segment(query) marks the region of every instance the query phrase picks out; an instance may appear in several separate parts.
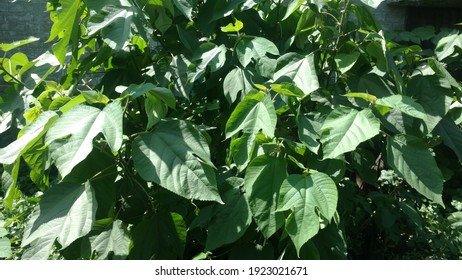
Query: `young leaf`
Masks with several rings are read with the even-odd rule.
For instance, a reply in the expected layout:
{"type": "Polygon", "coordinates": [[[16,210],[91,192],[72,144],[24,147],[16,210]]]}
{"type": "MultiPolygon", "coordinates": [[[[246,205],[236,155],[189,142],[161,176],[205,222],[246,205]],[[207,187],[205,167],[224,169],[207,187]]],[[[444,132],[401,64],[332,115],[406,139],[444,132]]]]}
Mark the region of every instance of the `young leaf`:
{"type": "Polygon", "coordinates": [[[424,145],[420,139],[408,137],[402,135],[398,135],[394,137],[388,137],[387,142],[387,155],[388,163],[394,170],[402,178],[421,194],[444,207],[442,199],[443,183],[443,176],[437,164],[430,151],[424,145]]]}
{"type": "Polygon", "coordinates": [[[283,225],[284,219],[284,213],[276,212],[277,204],[277,199],[279,195],[281,184],[287,176],[287,161],[284,159],[263,155],[252,160],[246,171],[244,186],[246,190],[246,196],[255,221],[265,238],[269,238],[283,225]]]}
{"type": "Polygon", "coordinates": [[[377,97],[371,94],[365,93],[348,93],[343,95],[343,96],[348,97],[360,98],[366,100],[368,102],[375,103],[375,102],[377,99],[377,97]]]}
{"type": "Polygon", "coordinates": [[[52,158],[54,159],[57,167],[63,177],[69,174],[73,168],[87,156],[93,148],[93,140],[99,133],[103,133],[112,151],[115,152],[119,150],[122,144],[122,121],[123,113],[120,102],[116,100],[106,106],[103,110],[85,105],[77,105],[67,112],[52,125],[46,135],[45,144],[49,146],[52,158]],[[64,139],[61,138],[68,137],[64,139]]]}
{"type": "Polygon", "coordinates": [[[295,53],[287,53],[280,57],[277,61],[276,71],[274,74],[273,79],[274,83],[288,82],[292,82],[306,94],[308,94],[318,89],[319,85],[314,62],[314,55],[312,54],[305,56],[295,53]]]}
{"type": "Polygon", "coordinates": [[[374,115],[370,109],[365,109],[361,111],[346,107],[338,107],[328,115],[322,127],[321,141],[323,149],[324,159],[329,158],[335,158],[340,155],[347,152],[353,151],[360,143],[372,138],[380,132],[380,122],[374,115]]]}
{"type": "Polygon", "coordinates": [[[277,117],[271,97],[271,95],[266,95],[260,92],[259,93],[247,95],[244,100],[239,103],[231,115],[226,125],[226,138],[229,138],[236,134],[241,130],[245,133],[255,133],[260,130],[269,137],[273,137],[275,128],[276,127],[277,117]]]}
{"type": "Polygon", "coordinates": [[[7,52],[14,49],[30,43],[36,42],[36,41],[40,40],[40,38],[32,37],[28,37],[30,38],[26,39],[7,44],[8,43],[4,43],[0,44],[0,51],[7,52]]]}
{"type": "Polygon", "coordinates": [[[171,191],[185,198],[198,200],[222,202],[218,193],[215,173],[210,158],[210,154],[207,142],[197,129],[193,127],[190,123],[180,120],[169,120],[158,123],[151,132],[138,136],[133,143],[133,159],[137,170],[143,179],[154,182],[171,191]]]}
{"type": "MultiPolygon", "coordinates": [[[[66,183],[58,185],[48,190],[43,196],[39,204],[32,215],[26,226],[21,246],[24,247],[43,238],[53,241],[56,239],[64,249],[73,242],[89,233],[94,223],[97,205],[92,187],[88,181],[82,185],[78,184],[66,183]]],[[[48,246],[46,257],[50,254],[51,246],[48,246]]],[[[33,247],[40,245],[36,244],[33,247]]]]}
{"type": "Polygon", "coordinates": [[[53,52],[61,64],[64,64],[64,60],[72,37],[78,34],[74,31],[81,27],[79,27],[78,22],[81,2],[83,1],[79,0],[60,0],[61,7],[55,12],[55,16],[51,17],[54,23],[51,29],[50,35],[47,42],[51,42],[54,38],[59,37],[60,41],[57,42],[53,48],[53,52]]]}
{"type": "Polygon", "coordinates": [[[224,32],[228,33],[229,32],[239,32],[244,26],[241,20],[235,19],[235,22],[233,23],[229,23],[228,25],[221,27],[221,31],[224,32]]]}
{"type": "Polygon", "coordinates": [[[321,215],[328,220],[332,218],[336,211],[338,195],[336,186],[334,182],[330,177],[323,173],[318,172],[309,176],[297,175],[290,175],[282,184],[278,201],[277,211],[287,211],[291,209],[292,213],[288,218],[286,224],[286,229],[292,240],[296,248],[298,253],[303,245],[316,234],[319,230],[320,225],[319,220],[319,216],[321,215]]]}

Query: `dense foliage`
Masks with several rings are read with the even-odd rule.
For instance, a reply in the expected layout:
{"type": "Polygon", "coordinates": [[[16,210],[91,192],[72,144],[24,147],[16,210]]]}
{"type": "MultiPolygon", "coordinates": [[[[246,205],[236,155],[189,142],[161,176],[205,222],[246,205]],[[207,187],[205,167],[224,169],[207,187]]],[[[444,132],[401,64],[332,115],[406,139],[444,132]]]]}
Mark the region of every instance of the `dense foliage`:
{"type": "Polygon", "coordinates": [[[385,34],[367,7],[344,0],[291,0],[47,0],[53,25],[48,42],[54,42],[50,51],[32,60],[15,48],[37,40],[33,38],[0,46],[4,54],[0,64],[0,73],[8,86],[0,95],[0,161],[3,165],[0,215],[0,258],[47,259],[298,259],[393,258],[460,258],[462,254],[462,211],[461,166],[462,154],[461,107],[462,86],[455,77],[461,74],[462,36],[456,31],[421,28],[413,32],[385,34]]]}

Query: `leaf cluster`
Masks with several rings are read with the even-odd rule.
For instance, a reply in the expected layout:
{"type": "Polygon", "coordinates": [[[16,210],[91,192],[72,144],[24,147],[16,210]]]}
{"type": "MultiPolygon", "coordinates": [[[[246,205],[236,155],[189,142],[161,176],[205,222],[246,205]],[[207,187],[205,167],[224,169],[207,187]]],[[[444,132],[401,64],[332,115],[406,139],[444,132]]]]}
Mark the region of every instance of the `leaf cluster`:
{"type": "MultiPolygon", "coordinates": [[[[53,43],[51,50],[32,60],[22,53],[9,54],[17,47],[37,40],[33,38],[0,46],[5,55],[0,61],[0,73],[9,85],[0,97],[0,161],[3,165],[2,189],[5,211],[12,211],[18,200],[31,197],[39,201],[27,222],[21,239],[22,259],[45,259],[55,257],[70,259],[341,259],[351,257],[364,258],[368,251],[353,237],[373,221],[377,221],[379,231],[367,231],[370,239],[386,237],[393,241],[382,246],[399,245],[398,218],[416,223],[413,232],[428,233],[419,218],[430,211],[416,209],[419,205],[441,210],[448,207],[459,187],[462,155],[461,106],[462,86],[453,75],[461,56],[462,36],[455,31],[440,37],[435,48],[423,49],[420,45],[385,34],[367,7],[348,0],[267,1],[263,0],[114,0],[48,0],[48,8],[53,24],[48,41],[53,43]],[[36,191],[26,191],[23,175],[36,191]],[[388,170],[394,181],[390,184],[383,178],[388,170]]],[[[450,226],[458,227],[459,210],[451,212],[450,226]]],[[[3,230],[0,234],[0,248],[7,248],[3,230]]]]}

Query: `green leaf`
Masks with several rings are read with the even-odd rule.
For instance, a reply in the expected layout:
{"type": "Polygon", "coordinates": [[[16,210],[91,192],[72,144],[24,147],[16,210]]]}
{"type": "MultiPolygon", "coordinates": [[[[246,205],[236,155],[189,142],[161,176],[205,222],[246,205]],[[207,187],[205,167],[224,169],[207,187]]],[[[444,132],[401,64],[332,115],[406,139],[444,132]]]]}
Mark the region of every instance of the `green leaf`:
{"type": "MultiPolygon", "coordinates": [[[[60,0],[61,7],[55,12],[53,12],[51,18],[54,22],[50,32],[50,35],[47,42],[51,42],[54,38],[58,37],[61,39],[53,46],[53,52],[61,64],[64,64],[64,60],[70,43],[72,38],[76,37],[77,33],[76,31],[79,27],[78,23],[80,11],[81,0],[60,0]]],[[[74,44],[77,42],[73,42],[74,44]]]]}
{"type": "Polygon", "coordinates": [[[239,171],[242,172],[246,168],[248,164],[256,153],[256,149],[257,145],[256,141],[256,134],[252,133],[245,133],[240,137],[232,140],[230,146],[230,152],[232,156],[234,161],[236,164],[239,171]]]}
{"type": "Polygon", "coordinates": [[[10,240],[8,238],[4,237],[0,237],[0,258],[7,258],[11,257],[12,253],[10,240]]]}
{"type": "Polygon", "coordinates": [[[111,49],[120,50],[125,45],[131,34],[132,25],[135,20],[135,9],[130,6],[120,6],[106,5],[100,12],[91,16],[88,22],[87,29],[88,35],[91,36],[101,31],[101,35],[103,39],[111,49]]]}
{"type": "Polygon", "coordinates": [[[153,214],[152,218],[144,220],[137,224],[135,226],[132,232],[132,247],[130,251],[129,259],[133,259],[137,260],[144,259],[174,260],[183,258],[185,244],[181,234],[184,230],[178,229],[181,223],[184,228],[184,222],[181,217],[181,216],[174,213],[168,213],[164,211],[160,211],[153,214]]]}
{"type": "Polygon", "coordinates": [[[380,122],[374,115],[370,109],[365,109],[361,111],[346,107],[338,107],[328,115],[322,127],[321,139],[320,140],[323,147],[324,159],[329,158],[335,158],[340,155],[347,152],[353,151],[360,143],[372,138],[380,132],[380,122]]]}
{"type": "Polygon", "coordinates": [[[388,137],[387,142],[387,159],[388,163],[400,177],[404,178],[404,180],[421,194],[444,207],[442,199],[443,183],[443,176],[434,158],[429,150],[424,145],[420,139],[408,137],[402,135],[398,135],[394,137],[388,137]]]}
{"type": "Polygon", "coordinates": [[[148,118],[148,123],[146,129],[147,130],[148,130],[166,116],[168,111],[167,105],[164,104],[160,99],[153,95],[149,94],[148,94],[144,104],[145,106],[145,111],[148,118]]]}
{"type": "Polygon", "coordinates": [[[277,61],[276,71],[274,74],[273,79],[274,83],[288,82],[292,82],[306,94],[308,94],[318,89],[319,85],[314,62],[314,55],[312,54],[305,56],[295,53],[287,53],[280,57],[277,61]]]}
{"type": "Polygon", "coordinates": [[[283,225],[284,219],[284,215],[280,212],[276,212],[277,205],[277,201],[279,194],[281,185],[287,175],[287,163],[285,159],[263,155],[252,160],[246,171],[244,179],[245,179],[244,186],[246,190],[246,196],[254,219],[258,227],[261,231],[265,238],[269,238],[283,225]]]}
{"type": "Polygon", "coordinates": [[[365,93],[348,93],[343,95],[343,96],[348,97],[360,98],[366,100],[368,102],[374,103],[377,99],[377,97],[371,94],[365,93]]]}
{"type": "Polygon", "coordinates": [[[460,162],[462,162],[462,132],[460,128],[455,124],[453,120],[448,117],[445,117],[439,122],[434,131],[441,136],[445,145],[452,149],[457,156],[460,162]]]}
{"type": "MultiPolygon", "coordinates": [[[[21,95],[14,90],[9,90],[8,87],[0,97],[0,133],[7,131],[11,126],[13,122],[16,115],[18,115],[18,111],[21,112],[24,110],[25,102],[21,95]]],[[[10,88],[13,89],[13,87],[10,88]]],[[[1,69],[0,72],[1,74],[1,69]]]]}
{"type": "Polygon", "coordinates": [[[461,49],[462,47],[462,36],[460,33],[459,35],[457,31],[455,31],[450,34],[444,37],[439,40],[435,49],[435,51],[437,58],[441,61],[453,55],[457,49],[461,49]]]}
{"type": "Polygon", "coordinates": [[[14,49],[22,46],[28,44],[38,41],[40,38],[33,37],[29,37],[29,38],[23,40],[12,42],[14,43],[8,43],[10,44],[4,43],[0,44],[0,51],[7,52],[14,49]]]}
{"type": "Polygon", "coordinates": [[[192,13],[194,8],[196,4],[196,0],[173,0],[173,2],[177,8],[181,11],[182,14],[186,16],[186,18],[187,18],[192,21],[192,13]]]}
{"type": "Polygon", "coordinates": [[[228,73],[225,78],[223,83],[223,87],[224,93],[226,98],[230,104],[234,102],[238,97],[239,93],[243,96],[250,92],[253,88],[252,77],[252,73],[243,69],[239,68],[235,68],[228,73]]]}
{"type": "Polygon", "coordinates": [[[52,157],[55,161],[57,167],[63,177],[69,174],[74,167],[85,158],[93,150],[93,140],[99,133],[103,134],[113,152],[118,151],[122,144],[122,121],[123,113],[120,101],[116,100],[105,107],[103,110],[85,105],[77,105],[63,115],[51,126],[46,135],[45,142],[49,147],[52,157]]]}
{"type": "MultiPolygon", "coordinates": [[[[52,242],[56,239],[65,248],[79,238],[84,236],[89,233],[94,223],[97,205],[92,187],[88,181],[84,185],[74,184],[61,184],[53,187],[44,194],[26,226],[21,246],[24,247],[32,243],[41,239],[45,239],[52,242]]],[[[46,248],[50,254],[51,246],[46,248]]],[[[32,244],[34,248],[37,244],[32,244]]]]}
{"type": "Polygon", "coordinates": [[[421,105],[417,103],[411,98],[407,96],[399,95],[390,96],[377,99],[375,103],[379,105],[384,106],[395,109],[410,116],[420,119],[425,120],[426,118],[426,114],[424,109],[421,105]]]}
{"type": "Polygon", "coordinates": [[[298,134],[299,138],[307,147],[313,153],[317,154],[320,146],[320,144],[317,140],[319,139],[319,135],[318,131],[320,131],[321,125],[320,123],[316,122],[305,116],[299,115],[297,118],[298,134]]]}
{"type": "Polygon", "coordinates": [[[21,198],[22,194],[17,184],[19,168],[20,164],[20,159],[18,158],[14,164],[8,165],[4,165],[4,170],[1,177],[2,189],[5,194],[4,199],[4,205],[10,209],[13,209],[13,204],[15,200],[21,198]]]}
{"type": "Polygon", "coordinates": [[[343,74],[349,71],[354,65],[360,56],[360,52],[354,52],[350,53],[346,53],[348,54],[342,53],[338,54],[335,56],[335,60],[337,67],[338,70],[343,74]]]}
{"type": "Polygon", "coordinates": [[[56,113],[51,111],[48,111],[41,114],[37,120],[26,127],[24,129],[21,136],[15,141],[11,143],[7,146],[0,149],[0,163],[6,164],[10,164],[14,163],[19,156],[20,156],[30,148],[36,140],[42,136],[50,126],[58,117],[56,113]]]}
{"type": "Polygon", "coordinates": [[[188,99],[191,91],[193,87],[193,83],[191,82],[189,76],[190,72],[190,68],[191,63],[184,55],[179,55],[172,58],[169,69],[168,77],[171,77],[173,83],[173,87],[172,91],[173,91],[175,95],[188,99]]]}
{"type": "Polygon", "coordinates": [[[231,177],[226,180],[222,196],[224,205],[218,205],[216,204],[208,207],[211,211],[203,210],[199,213],[198,219],[203,219],[205,218],[200,216],[205,213],[207,221],[207,232],[208,232],[205,250],[210,251],[220,247],[223,245],[235,242],[237,240],[243,236],[252,221],[252,216],[249,205],[240,188],[244,183],[243,178],[231,177]],[[212,215],[207,215],[209,213],[212,215]]]}
{"type": "Polygon", "coordinates": [[[105,104],[105,105],[110,101],[108,97],[103,94],[102,92],[91,90],[87,91],[80,91],[83,96],[88,104],[105,104]]]}
{"type": "Polygon", "coordinates": [[[200,63],[198,64],[195,72],[190,79],[192,83],[197,80],[201,75],[205,73],[207,66],[209,67],[211,72],[214,72],[220,69],[225,64],[226,60],[226,52],[227,50],[224,44],[218,46],[212,43],[205,43],[201,45],[197,51],[192,60],[194,62],[200,61],[200,63]]]}
{"type": "MultiPolygon", "coordinates": [[[[6,229],[2,227],[2,223],[0,223],[0,258],[10,258],[12,254],[11,245],[10,241],[6,236],[8,233],[6,229]]],[[[2,221],[0,220],[0,222],[4,222],[2,221]]],[[[0,217],[1,219],[1,215],[0,217]]]]}
{"type": "Polygon", "coordinates": [[[256,133],[260,130],[269,137],[274,137],[274,133],[277,120],[277,116],[272,102],[271,95],[266,95],[260,92],[259,93],[247,95],[243,101],[238,104],[228,120],[226,126],[226,138],[229,138],[236,134],[241,130],[245,133],[256,133]]]}
{"type": "Polygon", "coordinates": [[[281,5],[282,4],[287,7],[286,11],[281,21],[283,21],[286,19],[300,7],[305,1],[306,0],[293,0],[291,1],[282,1],[281,5]]]}
{"type": "Polygon", "coordinates": [[[169,107],[175,110],[176,105],[176,101],[175,97],[172,92],[172,91],[167,88],[162,87],[158,87],[151,83],[145,83],[140,85],[132,84],[125,89],[122,94],[125,95],[130,95],[130,99],[135,99],[143,95],[150,94],[155,97],[161,100],[169,107]]]}
{"type": "Polygon", "coordinates": [[[31,243],[29,247],[25,249],[21,257],[22,260],[47,260],[49,257],[56,239],[56,236],[52,235],[47,235],[39,238],[38,238],[32,242],[31,243]]]}
{"type": "Polygon", "coordinates": [[[375,17],[367,7],[363,5],[359,5],[353,4],[351,6],[351,12],[355,15],[357,19],[359,24],[362,28],[374,31],[379,31],[381,28],[375,17]]]}
{"type": "Polygon", "coordinates": [[[419,76],[421,75],[413,77],[408,83],[407,88],[408,95],[412,96],[424,109],[426,113],[426,118],[425,123],[430,133],[449,111],[452,100],[453,91],[451,90],[449,85],[443,79],[436,76],[419,76]]]}
{"type": "Polygon", "coordinates": [[[111,228],[95,236],[90,237],[91,249],[93,253],[94,250],[97,254],[97,259],[108,259],[109,256],[112,259],[124,259],[129,255],[130,238],[126,229],[121,220],[117,220],[112,223],[111,228]]]}
{"type": "Polygon", "coordinates": [[[291,210],[292,214],[287,218],[286,225],[286,229],[294,244],[298,253],[303,245],[310,239],[316,235],[320,227],[319,216],[321,215],[328,220],[332,218],[336,211],[338,196],[336,185],[330,177],[323,173],[318,172],[309,176],[297,175],[290,175],[282,184],[278,201],[278,206],[277,211],[284,211],[291,210]]]}
{"type": "Polygon", "coordinates": [[[270,86],[272,90],[280,94],[291,97],[296,97],[303,98],[305,95],[298,87],[291,83],[282,83],[280,84],[271,84],[270,86]]]}
{"type": "Polygon", "coordinates": [[[223,27],[221,27],[221,31],[224,32],[239,32],[244,26],[241,20],[235,19],[235,21],[234,23],[230,23],[227,25],[223,27]]]}
{"type": "Polygon", "coordinates": [[[175,193],[188,199],[192,199],[222,202],[217,189],[215,174],[210,158],[210,154],[208,145],[201,133],[188,122],[180,120],[169,120],[158,123],[151,132],[138,136],[133,143],[133,158],[136,169],[143,179],[154,182],[175,193]]]}
{"type": "Polygon", "coordinates": [[[244,68],[250,63],[253,58],[257,61],[267,57],[267,53],[274,55],[279,55],[279,51],[275,44],[267,39],[260,37],[243,37],[239,42],[236,48],[236,53],[240,63],[241,63],[244,68]]]}

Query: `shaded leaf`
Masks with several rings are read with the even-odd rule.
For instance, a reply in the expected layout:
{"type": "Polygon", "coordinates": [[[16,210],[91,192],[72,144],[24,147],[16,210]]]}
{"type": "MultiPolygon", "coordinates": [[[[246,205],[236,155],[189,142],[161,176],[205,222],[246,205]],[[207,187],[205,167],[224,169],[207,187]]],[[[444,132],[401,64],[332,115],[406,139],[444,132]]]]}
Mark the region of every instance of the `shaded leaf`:
{"type": "Polygon", "coordinates": [[[207,207],[210,208],[210,212],[205,209],[200,212],[198,219],[207,219],[206,227],[208,231],[206,246],[205,250],[210,251],[220,247],[226,244],[233,243],[244,235],[252,220],[252,216],[249,205],[240,188],[244,183],[243,178],[231,177],[225,181],[225,187],[223,187],[222,198],[225,205],[217,205],[217,204],[207,207]],[[205,215],[208,217],[201,217],[201,215],[205,215]]]}
{"type": "Polygon", "coordinates": [[[26,127],[24,129],[20,134],[22,134],[17,140],[11,143],[6,147],[0,149],[0,163],[7,164],[11,164],[15,162],[17,158],[29,149],[33,145],[35,141],[43,135],[53,122],[57,119],[58,115],[54,112],[48,111],[41,114],[37,120],[26,127]]]}
{"type": "Polygon", "coordinates": [[[462,131],[449,117],[445,117],[439,122],[434,131],[441,136],[445,145],[452,149],[457,156],[460,162],[462,162],[462,131]]]}
{"type": "Polygon", "coordinates": [[[338,54],[335,56],[335,60],[337,67],[338,70],[343,74],[349,71],[354,65],[358,59],[361,53],[357,52],[353,52],[351,53],[342,53],[338,54]]]}
{"type": "Polygon", "coordinates": [[[388,137],[387,142],[387,159],[388,163],[394,170],[402,178],[421,194],[439,204],[444,206],[442,199],[443,183],[443,176],[437,164],[430,151],[423,145],[422,141],[416,138],[412,138],[402,135],[398,135],[394,137],[388,137]]]}
{"type": "Polygon", "coordinates": [[[244,186],[246,190],[246,196],[255,221],[265,238],[272,236],[284,223],[284,215],[280,212],[276,212],[277,205],[277,201],[279,194],[281,185],[287,175],[287,163],[285,159],[263,155],[252,160],[246,171],[244,179],[245,179],[244,186]]]}

